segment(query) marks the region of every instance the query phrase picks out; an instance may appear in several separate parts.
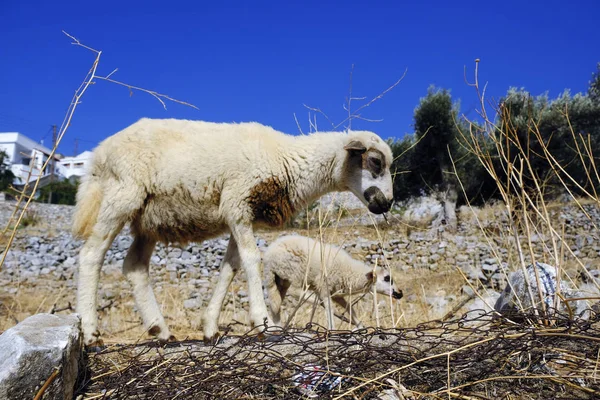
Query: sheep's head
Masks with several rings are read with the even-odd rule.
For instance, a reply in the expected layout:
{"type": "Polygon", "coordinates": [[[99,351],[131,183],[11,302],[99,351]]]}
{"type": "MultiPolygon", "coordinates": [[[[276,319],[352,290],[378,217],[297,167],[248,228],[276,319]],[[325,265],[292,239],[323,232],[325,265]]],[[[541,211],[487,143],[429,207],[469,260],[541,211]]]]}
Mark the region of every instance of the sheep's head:
{"type": "Polygon", "coordinates": [[[390,270],[381,266],[376,268],[374,272],[367,273],[367,278],[371,280],[375,286],[375,290],[379,293],[387,296],[391,296],[395,299],[400,299],[404,296],[402,290],[398,287],[397,283],[393,279],[390,270]]]}
{"type": "Polygon", "coordinates": [[[381,214],[389,211],[393,200],[393,188],[390,168],[393,158],[392,152],[388,144],[372,132],[353,132],[348,135],[347,143],[344,147],[347,153],[347,157],[345,165],[345,189],[350,190],[367,206],[370,211],[376,214],[381,214]]]}

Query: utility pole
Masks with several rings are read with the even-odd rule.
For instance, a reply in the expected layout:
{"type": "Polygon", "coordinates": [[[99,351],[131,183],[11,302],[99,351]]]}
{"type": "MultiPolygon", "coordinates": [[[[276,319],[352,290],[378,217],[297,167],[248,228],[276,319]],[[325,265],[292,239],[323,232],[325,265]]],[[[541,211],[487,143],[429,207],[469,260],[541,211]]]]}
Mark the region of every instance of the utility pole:
{"type": "Polygon", "coordinates": [[[73,157],[76,157],[78,152],[78,143],[79,139],[77,138],[75,138],[74,141],[74,146],[73,157]]]}
{"type": "MultiPolygon", "coordinates": [[[[50,160],[50,184],[49,182],[50,188],[49,193],[48,202],[50,205],[52,198],[52,187],[55,170],[55,161],[53,155],[50,160]]],[[[53,150],[56,146],[57,134],[57,127],[56,125],[52,125],[52,148],[53,150]]]]}

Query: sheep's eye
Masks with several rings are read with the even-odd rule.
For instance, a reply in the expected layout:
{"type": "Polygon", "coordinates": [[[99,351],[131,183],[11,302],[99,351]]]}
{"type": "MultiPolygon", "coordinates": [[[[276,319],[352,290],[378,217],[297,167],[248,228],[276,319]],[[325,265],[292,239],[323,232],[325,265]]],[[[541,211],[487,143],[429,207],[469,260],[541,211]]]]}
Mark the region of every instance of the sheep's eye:
{"type": "Polygon", "coordinates": [[[383,168],[382,161],[380,158],[376,157],[369,157],[368,160],[368,166],[372,173],[376,174],[380,174],[383,168]]]}
{"type": "Polygon", "coordinates": [[[388,275],[389,276],[385,276],[384,279],[385,282],[390,282],[391,280],[390,276],[388,275]]]}

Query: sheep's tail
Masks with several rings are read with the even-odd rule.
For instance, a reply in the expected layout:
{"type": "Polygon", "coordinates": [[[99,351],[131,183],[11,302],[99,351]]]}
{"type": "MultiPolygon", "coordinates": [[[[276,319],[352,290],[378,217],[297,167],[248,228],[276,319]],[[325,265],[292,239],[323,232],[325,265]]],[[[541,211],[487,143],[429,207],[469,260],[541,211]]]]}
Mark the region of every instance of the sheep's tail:
{"type": "Polygon", "coordinates": [[[100,180],[93,172],[94,162],[87,173],[83,178],[79,186],[77,194],[75,211],[73,219],[72,232],[73,236],[77,238],[86,239],[91,235],[93,228],[97,221],[103,197],[103,192],[100,180]]]}

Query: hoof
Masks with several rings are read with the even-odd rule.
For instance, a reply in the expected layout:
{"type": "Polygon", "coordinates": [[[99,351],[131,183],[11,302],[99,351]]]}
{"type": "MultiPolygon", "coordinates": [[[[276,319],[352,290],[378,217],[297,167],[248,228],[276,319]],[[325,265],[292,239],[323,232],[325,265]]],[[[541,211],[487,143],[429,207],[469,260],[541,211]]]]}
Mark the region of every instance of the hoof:
{"type": "Polygon", "coordinates": [[[221,336],[219,333],[217,333],[211,337],[205,337],[203,338],[203,342],[207,345],[216,345],[218,342],[221,336]]]}
{"type": "Polygon", "coordinates": [[[158,325],[154,325],[148,329],[147,333],[151,336],[158,336],[161,334],[162,330],[158,325]]]}
{"type": "Polygon", "coordinates": [[[178,342],[177,338],[173,335],[170,335],[167,339],[159,338],[157,338],[157,341],[161,344],[165,344],[178,342]]]}
{"type": "Polygon", "coordinates": [[[90,342],[85,345],[85,348],[88,353],[96,353],[101,351],[106,347],[104,344],[102,339],[97,339],[90,342]]]}
{"type": "Polygon", "coordinates": [[[104,343],[102,339],[100,337],[101,335],[98,329],[91,334],[91,338],[85,340],[85,345],[86,349],[88,349],[94,347],[103,347],[104,343]]]}

